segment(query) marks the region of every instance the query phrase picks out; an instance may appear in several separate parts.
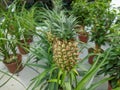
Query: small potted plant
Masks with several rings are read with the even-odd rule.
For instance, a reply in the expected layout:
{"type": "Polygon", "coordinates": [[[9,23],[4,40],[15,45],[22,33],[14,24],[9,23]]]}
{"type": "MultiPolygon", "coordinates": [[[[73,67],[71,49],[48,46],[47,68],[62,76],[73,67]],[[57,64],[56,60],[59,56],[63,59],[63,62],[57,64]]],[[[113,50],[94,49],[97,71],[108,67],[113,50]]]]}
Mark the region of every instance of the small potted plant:
{"type": "Polygon", "coordinates": [[[1,15],[2,15],[3,18],[1,23],[0,26],[0,43],[1,41],[0,46],[0,52],[3,57],[3,61],[8,68],[8,69],[11,73],[15,73],[21,70],[22,68],[22,63],[21,65],[22,61],[22,57],[21,55],[17,53],[16,48],[18,41],[21,35],[21,33],[19,31],[19,26],[17,18],[17,12],[12,11],[12,9],[14,5],[12,5],[6,10],[8,11],[2,11],[1,15]],[[12,68],[9,69],[9,66],[12,66],[12,68]],[[15,68],[13,68],[12,64],[13,66],[14,64],[15,68]]]}
{"type": "Polygon", "coordinates": [[[25,9],[24,3],[19,9],[18,7],[20,6],[17,6],[17,3],[19,2],[13,2],[8,9],[7,12],[3,12],[3,16],[5,17],[5,21],[3,22],[4,26],[3,28],[6,29],[8,29],[8,33],[11,35],[14,35],[17,40],[19,41],[18,45],[18,49],[20,49],[20,51],[23,55],[24,54],[28,53],[30,43],[33,41],[33,36],[35,32],[35,24],[36,26],[34,17],[35,13],[35,7],[31,7],[31,9],[29,10],[25,9]]]}
{"type": "Polygon", "coordinates": [[[91,24],[90,22],[91,26],[91,32],[90,30],[91,35],[89,36],[91,36],[91,40],[89,40],[95,43],[94,51],[92,52],[99,53],[103,52],[102,48],[100,47],[103,45],[107,42],[109,41],[108,38],[105,37],[109,34],[110,34],[110,29],[112,25],[114,18],[115,20],[116,14],[115,10],[110,10],[110,4],[108,1],[107,4],[104,0],[103,2],[99,1],[94,1],[94,3],[91,3],[90,6],[92,9],[90,10],[90,14],[91,24]],[[101,7],[103,8],[100,8],[101,7]]]}
{"type": "Polygon", "coordinates": [[[78,24],[81,26],[76,28],[80,30],[78,32],[78,36],[80,40],[81,41],[82,41],[86,43],[88,40],[88,33],[85,28],[85,27],[89,26],[90,22],[89,24],[89,15],[90,11],[89,13],[90,6],[88,2],[86,1],[88,0],[77,0],[73,1],[71,5],[72,5],[72,9],[71,13],[75,16],[77,17],[78,23],[78,24]]]}
{"type": "Polygon", "coordinates": [[[0,28],[0,43],[1,41],[0,46],[0,56],[4,57],[3,58],[3,62],[8,69],[11,73],[16,73],[22,70],[23,66],[22,65],[22,56],[21,55],[17,53],[16,49],[16,45],[17,45],[16,41],[13,37],[9,38],[11,37],[8,38],[9,35],[8,35],[6,31],[0,28]]]}

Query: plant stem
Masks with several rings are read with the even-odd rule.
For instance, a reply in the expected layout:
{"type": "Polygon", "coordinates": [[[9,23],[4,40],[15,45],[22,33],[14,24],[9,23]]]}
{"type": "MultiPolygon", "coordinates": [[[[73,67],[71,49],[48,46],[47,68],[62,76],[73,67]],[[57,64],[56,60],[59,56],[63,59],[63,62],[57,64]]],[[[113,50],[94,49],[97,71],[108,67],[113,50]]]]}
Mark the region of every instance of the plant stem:
{"type": "Polygon", "coordinates": [[[85,26],[83,25],[81,25],[80,30],[84,31],[85,30],[85,26]]]}
{"type": "Polygon", "coordinates": [[[102,47],[96,43],[95,44],[95,50],[97,51],[102,47]]]}

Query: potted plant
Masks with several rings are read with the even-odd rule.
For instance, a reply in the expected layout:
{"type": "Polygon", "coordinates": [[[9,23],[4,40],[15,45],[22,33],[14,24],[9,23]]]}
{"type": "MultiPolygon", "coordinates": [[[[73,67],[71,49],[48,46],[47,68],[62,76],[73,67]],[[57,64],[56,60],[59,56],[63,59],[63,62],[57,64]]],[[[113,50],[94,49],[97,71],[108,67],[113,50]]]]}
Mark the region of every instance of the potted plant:
{"type": "Polygon", "coordinates": [[[102,1],[104,2],[99,1],[95,1],[95,2],[90,4],[91,9],[92,8],[90,12],[91,26],[91,32],[90,30],[91,34],[91,42],[92,40],[95,44],[95,47],[93,52],[98,53],[104,52],[103,51],[101,48],[101,46],[105,44],[105,43],[109,41],[108,38],[105,37],[109,34],[110,34],[110,29],[114,19],[115,19],[116,15],[116,14],[115,10],[110,10],[110,3],[108,2],[102,1]]]}
{"type": "Polygon", "coordinates": [[[120,34],[119,31],[120,33],[119,29],[118,31],[114,30],[116,31],[111,35],[109,35],[109,37],[111,40],[110,48],[107,49],[111,49],[110,54],[109,53],[108,57],[105,62],[105,65],[101,67],[101,69],[99,73],[99,74],[110,75],[108,76],[114,78],[111,80],[109,80],[109,85],[108,90],[114,90],[116,88],[120,87],[120,72],[119,74],[120,67],[120,63],[119,65],[120,61],[120,48],[119,43],[120,45],[120,39],[119,38],[120,34]]]}
{"type": "MultiPolygon", "coordinates": [[[[75,18],[72,16],[66,16],[64,11],[57,12],[59,11],[57,10],[45,10],[45,12],[41,14],[43,15],[45,21],[44,26],[46,26],[48,28],[44,30],[40,30],[41,32],[41,33],[37,35],[40,37],[40,41],[37,41],[40,43],[31,49],[32,55],[35,56],[36,61],[31,63],[31,62],[26,63],[26,65],[33,66],[40,68],[43,68],[43,71],[40,73],[34,78],[33,78],[31,83],[30,86],[34,85],[33,86],[32,90],[34,90],[38,87],[40,87],[40,90],[48,90],[46,89],[55,90],[53,89],[58,90],[80,90],[79,87],[79,86],[83,85],[84,88],[85,86],[84,82],[86,81],[86,82],[90,80],[92,76],[96,74],[100,67],[104,62],[108,55],[108,52],[102,63],[98,65],[98,60],[96,60],[96,64],[95,62],[93,66],[88,72],[90,72],[87,74],[81,82],[81,84],[78,84],[76,75],[77,76],[79,75],[77,69],[78,64],[79,60],[78,58],[79,54],[78,47],[78,43],[76,43],[76,34],[74,28],[76,25],[76,18],[75,18]],[[85,81],[82,81],[84,80],[85,78],[85,81]],[[43,63],[40,62],[42,61],[43,63]]],[[[86,89],[89,90],[93,90],[98,84],[98,82],[96,86],[95,84],[95,87],[90,87],[93,89],[86,89]]],[[[29,86],[28,90],[30,88],[29,86]]],[[[103,82],[102,80],[101,82],[103,82]]]]}
{"type": "Polygon", "coordinates": [[[18,1],[14,1],[9,7],[7,11],[8,12],[3,12],[3,16],[5,17],[5,21],[3,22],[4,24],[4,29],[8,29],[8,32],[10,35],[14,35],[19,42],[18,44],[18,48],[21,53],[24,54],[28,53],[29,49],[30,45],[29,47],[30,44],[33,40],[33,36],[35,32],[36,23],[35,22],[35,14],[36,10],[35,9],[37,8],[33,7],[31,7],[28,11],[25,7],[25,6],[24,2],[22,6],[19,6],[19,1],[17,2],[18,1]],[[6,24],[7,22],[7,26],[6,24]]]}
{"type": "Polygon", "coordinates": [[[16,45],[17,45],[15,40],[12,36],[11,38],[9,37],[8,39],[8,33],[4,30],[0,28],[0,43],[1,41],[0,46],[0,56],[4,57],[3,58],[3,62],[8,69],[11,73],[16,73],[22,70],[23,66],[22,68],[22,59],[21,55],[16,52],[16,45]]]}
{"type": "MultiPolygon", "coordinates": [[[[53,89],[58,90],[70,90],[68,89],[75,90],[80,90],[79,88],[80,84],[77,83],[77,76],[79,75],[77,70],[78,58],[79,53],[77,45],[79,44],[77,43],[76,43],[74,35],[76,35],[75,31],[74,30],[74,26],[76,26],[76,19],[72,16],[67,17],[64,12],[65,11],[56,12],[54,9],[53,11],[49,10],[45,10],[45,11],[43,14],[45,21],[45,26],[47,26],[47,30],[43,30],[42,29],[41,34],[38,34],[40,38],[39,45],[36,45],[37,47],[32,48],[31,51],[33,55],[34,56],[36,57],[36,61],[34,61],[38,63],[29,63],[31,62],[26,63],[26,65],[38,67],[44,69],[42,73],[38,74],[39,75],[34,78],[33,78],[31,83],[29,87],[28,86],[28,90],[33,83],[34,85],[32,88],[33,90],[37,88],[38,87],[40,87],[40,90],[48,89],[53,90],[53,89]],[[39,62],[42,61],[43,63],[39,62]]],[[[87,79],[88,83],[90,79],[99,69],[102,64],[103,66],[104,59],[103,62],[101,64],[97,65],[97,61],[99,60],[96,60],[96,62],[89,72],[84,78],[84,80],[87,76],[87,79]],[[98,66],[97,68],[95,67],[98,66]],[[88,75],[89,73],[89,77],[88,75]]],[[[85,89],[88,90],[93,90],[93,88],[97,88],[95,87],[91,87],[92,89],[85,89]]],[[[82,79],[81,84],[82,86],[84,81],[82,79]]],[[[103,84],[104,80],[101,81],[103,84]]],[[[110,79],[106,79],[105,81],[108,80],[110,79]]]]}
{"type": "Polygon", "coordinates": [[[7,30],[7,36],[10,35],[8,36],[14,37],[18,40],[20,40],[22,33],[20,29],[20,27],[18,19],[18,13],[19,13],[16,9],[16,5],[15,7],[16,3],[12,3],[6,11],[2,11],[2,15],[3,19],[2,22],[3,20],[1,27],[3,30],[7,30]]]}
{"type": "MultiPolygon", "coordinates": [[[[58,89],[58,85],[61,83],[56,82],[61,80],[61,79],[57,77],[59,76],[57,71],[59,71],[52,59],[52,55],[51,51],[49,51],[51,46],[49,42],[50,41],[46,41],[47,39],[46,34],[44,35],[42,35],[42,42],[41,42],[39,47],[37,44],[38,48],[32,48],[32,55],[36,57],[36,62],[30,62],[26,63],[26,66],[44,69],[43,72],[42,72],[32,79],[32,81],[29,87],[28,86],[28,90],[31,86],[33,90],[36,88],[40,87],[41,90],[48,89],[54,90],[52,89],[60,90],[64,90],[65,89],[60,88],[61,89],[58,89]],[[44,66],[43,63],[41,63],[41,61],[44,62],[44,66]],[[33,88],[32,85],[32,84],[34,84],[33,88]],[[41,47],[42,46],[44,47],[41,47]]],[[[94,90],[102,84],[107,81],[111,79],[112,78],[104,78],[104,79],[94,83],[92,81],[94,77],[95,79],[95,76],[99,70],[101,66],[103,66],[106,59],[108,57],[109,51],[108,52],[104,58],[104,60],[102,60],[102,61],[98,66],[98,62],[100,58],[102,55],[102,54],[97,58],[96,63],[94,63],[90,69],[86,72],[84,76],[81,76],[81,79],[76,81],[78,82],[74,89],[72,89],[71,88],[72,86],[65,82],[63,84],[65,85],[60,85],[66,89],[67,90],[71,89],[71,90],[81,90],[81,88],[84,88],[84,90],[94,90]]],[[[62,74],[60,71],[59,74],[62,74]]],[[[79,75],[76,76],[80,77],[79,75]]],[[[70,76],[69,78],[71,78],[70,76]]],[[[73,82],[74,84],[74,81],[73,82]]]]}
{"type": "Polygon", "coordinates": [[[12,12],[12,8],[14,7],[10,6],[7,10],[8,11],[2,11],[1,15],[2,15],[1,25],[0,26],[0,35],[1,33],[0,40],[1,42],[0,47],[1,56],[2,54],[4,59],[3,60],[3,61],[5,64],[5,65],[9,67],[10,66],[12,65],[10,64],[15,65],[15,68],[11,67],[13,68],[8,70],[12,73],[15,73],[21,70],[22,68],[21,59],[22,59],[21,55],[17,53],[16,48],[17,44],[21,34],[20,34],[19,30],[19,26],[17,18],[17,12],[12,12]]]}
{"type": "Polygon", "coordinates": [[[21,35],[20,42],[22,42],[18,45],[19,51],[23,54],[27,54],[28,52],[29,46],[30,44],[33,40],[33,36],[35,32],[36,28],[35,30],[36,25],[35,18],[35,10],[36,12],[35,7],[31,7],[30,10],[26,10],[24,7],[24,5],[22,9],[22,10],[19,14],[17,18],[18,18],[20,31],[21,31],[21,35]]]}
{"type": "Polygon", "coordinates": [[[88,0],[76,0],[72,2],[72,9],[71,13],[75,16],[77,17],[78,23],[80,26],[81,27],[76,27],[79,29],[78,34],[78,38],[79,36],[80,40],[86,43],[88,40],[88,32],[86,32],[86,28],[85,27],[89,26],[90,22],[89,24],[89,18],[90,16],[89,15],[90,11],[89,13],[90,7],[90,6],[88,2],[86,1],[88,0]]]}
{"type": "Polygon", "coordinates": [[[101,45],[104,45],[107,40],[106,37],[106,35],[110,34],[109,33],[109,29],[110,29],[114,19],[115,19],[116,15],[116,14],[115,10],[110,10],[110,3],[106,3],[104,0],[103,2],[95,1],[95,2],[91,4],[91,8],[92,7],[94,8],[92,9],[90,15],[91,13],[91,19],[92,23],[91,21],[92,28],[91,33],[92,33],[91,37],[91,41],[94,41],[95,43],[95,50],[97,50],[101,48],[101,45]],[[98,8],[101,7],[102,4],[102,8],[98,8]]]}
{"type": "MultiPolygon", "coordinates": [[[[59,84],[50,81],[53,79],[58,78],[63,78],[63,81],[60,83],[63,83],[66,79],[66,77],[69,77],[69,75],[75,75],[74,78],[76,75],[76,69],[74,69],[77,63],[78,63],[79,57],[78,59],[79,54],[78,47],[78,42],[76,40],[76,33],[74,29],[75,25],[76,27],[77,21],[76,23],[76,18],[72,16],[72,15],[68,17],[66,16],[64,11],[62,11],[58,12],[57,7],[56,9],[50,10],[45,10],[45,12],[41,13],[43,16],[44,20],[43,25],[47,27],[47,30],[43,30],[41,34],[45,34],[44,38],[42,36],[40,41],[42,40],[46,37],[45,41],[44,42],[48,42],[50,45],[50,47],[45,50],[44,49],[46,46],[45,47],[43,42],[43,44],[42,47],[39,47],[40,49],[40,55],[37,56],[44,56],[47,61],[51,62],[48,69],[43,72],[44,76],[39,75],[38,77],[41,77],[41,79],[40,81],[35,81],[35,84],[39,83],[37,82],[42,82],[43,78],[45,78],[46,75],[48,75],[47,80],[45,79],[43,80],[48,82],[46,89],[48,89],[48,85],[54,85],[49,88],[54,88],[57,90],[63,89],[63,87],[59,84]],[[43,55],[43,52],[47,53],[45,54],[47,55],[43,55]],[[50,74],[50,72],[52,74],[52,78],[50,74]],[[49,60],[50,59],[52,60],[49,60]]],[[[73,83],[72,82],[73,80],[70,81],[72,86],[73,83]]],[[[37,80],[37,78],[35,79],[37,80]]],[[[69,78],[68,79],[70,80],[69,78]]]]}
{"type": "MultiPolygon", "coordinates": [[[[62,71],[58,72],[59,70],[58,68],[53,61],[53,56],[52,49],[51,47],[53,38],[50,33],[45,33],[45,32],[39,35],[40,37],[39,46],[37,43],[37,48],[35,47],[33,47],[31,51],[33,56],[37,59],[36,60],[35,62],[30,62],[26,63],[26,66],[33,67],[37,67],[45,70],[39,74],[34,78],[33,78],[31,83],[29,87],[28,86],[28,90],[32,85],[34,82],[34,85],[32,89],[34,90],[36,88],[40,86],[40,90],[49,89],[53,90],[53,89],[57,90],[69,90],[69,89],[73,90],[82,90],[80,89],[89,90],[94,90],[102,84],[107,81],[111,79],[112,78],[104,78],[104,79],[94,83],[92,81],[94,77],[95,79],[95,76],[99,70],[101,66],[103,66],[105,61],[108,56],[110,51],[107,52],[104,58],[102,58],[102,62],[98,64],[99,59],[104,56],[103,55],[103,54],[98,55],[98,58],[94,61],[96,61],[93,65],[85,74],[82,78],[82,79],[79,80],[77,79],[76,87],[75,85],[74,89],[73,88],[73,87],[70,83],[65,81],[64,83],[63,81],[63,85],[59,85],[60,84],[62,84],[58,82],[62,80],[61,79],[59,75],[63,76],[62,75],[62,74],[67,75],[66,74],[65,72],[62,73],[62,71]],[[60,88],[58,89],[58,86],[60,86],[62,87],[60,88]],[[43,63],[40,62],[42,61],[43,63]]],[[[71,77],[69,77],[66,79],[71,78],[72,80],[72,77],[75,78],[74,75],[75,74],[77,74],[78,78],[79,76],[79,75],[76,70],[75,72],[77,73],[73,73],[71,71],[71,75],[73,74],[73,76],[71,77]]],[[[79,66],[83,64],[81,61],[79,64],[79,66]]],[[[75,83],[74,81],[71,83],[75,83]]],[[[78,69],[80,68],[78,67],[77,67],[78,69]]]]}

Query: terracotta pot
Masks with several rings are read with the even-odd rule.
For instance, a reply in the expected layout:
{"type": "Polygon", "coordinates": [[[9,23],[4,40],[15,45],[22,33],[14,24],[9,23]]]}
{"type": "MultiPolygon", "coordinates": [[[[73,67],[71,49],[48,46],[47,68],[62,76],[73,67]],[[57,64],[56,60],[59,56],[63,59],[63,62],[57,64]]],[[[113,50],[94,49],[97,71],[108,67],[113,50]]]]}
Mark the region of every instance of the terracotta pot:
{"type": "Polygon", "coordinates": [[[30,36],[29,40],[28,38],[27,41],[28,43],[32,43],[33,41],[33,36],[30,36]]]}
{"type": "Polygon", "coordinates": [[[29,48],[30,44],[33,40],[33,38],[29,38],[31,39],[26,40],[26,43],[24,40],[20,40],[21,44],[22,45],[18,45],[18,50],[19,48],[20,53],[24,55],[24,54],[28,54],[30,52],[24,48],[30,49],[29,48]],[[25,44],[26,44],[26,45],[25,46],[25,44]]]}
{"type": "Polygon", "coordinates": [[[108,90],[112,90],[112,85],[111,87],[109,80],[108,82],[108,90]]]}
{"type": "MultiPolygon", "coordinates": [[[[20,53],[24,55],[29,53],[29,51],[25,49],[21,46],[19,44],[18,48],[20,53]]],[[[27,48],[28,48],[28,47],[27,46],[27,48]]]]}
{"type": "MultiPolygon", "coordinates": [[[[4,61],[5,66],[8,68],[9,72],[13,73],[17,73],[21,71],[23,69],[22,62],[22,56],[19,54],[17,54],[17,59],[18,61],[10,63],[5,63],[4,61]]],[[[12,58],[12,55],[11,56],[12,58]]]]}
{"type": "Polygon", "coordinates": [[[86,35],[79,35],[78,38],[79,36],[79,40],[85,43],[87,43],[88,39],[88,36],[86,35]]]}
{"type": "MultiPolygon", "coordinates": [[[[99,52],[98,52],[94,49],[93,48],[89,48],[88,51],[89,54],[92,53],[96,54],[94,53],[103,53],[105,51],[102,49],[100,49],[99,52]]],[[[94,57],[97,55],[92,55],[88,57],[88,60],[89,64],[93,64],[94,63],[93,59],[94,61],[94,57]]]]}
{"type": "Polygon", "coordinates": [[[89,56],[88,60],[89,64],[93,64],[95,62],[93,61],[95,56],[93,55],[91,56],[89,56]]]}
{"type": "MultiPolygon", "coordinates": [[[[89,64],[93,64],[94,63],[93,59],[94,60],[95,55],[92,55],[88,57],[88,60],[89,64]]],[[[94,52],[94,49],[93,48],[89,48],[88,51],[89,54],[94,52]]]]}

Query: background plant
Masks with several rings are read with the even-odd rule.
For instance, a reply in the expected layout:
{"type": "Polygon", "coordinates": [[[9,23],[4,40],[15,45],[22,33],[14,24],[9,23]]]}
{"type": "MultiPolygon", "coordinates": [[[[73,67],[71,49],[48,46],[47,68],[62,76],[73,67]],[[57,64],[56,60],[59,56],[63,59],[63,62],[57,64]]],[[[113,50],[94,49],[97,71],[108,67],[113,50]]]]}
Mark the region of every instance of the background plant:
{"type": "Polygon", "coordinates": [[[91,9],[90,13],[91,19],[91,24],[92,28],[91,33],[92,33],[91,37],[91,41],[94,41],[96,46],[96,50],[97,49],[101,47],[101,45],[105,44],[106,41],[108,41],[106,37],[106,35],[110,34],[110,31],[109,30],[111,26],[112,25],[114,20],[116,16],[116,14],[115,10],[110,10],[110,2],[102,1],[104,2],[98,1],[93,2],[95,3],[91,3],[91,8],[94,8],[92,9],[91,9]]]}
{"type": "Polygon", "coordinates": [[[84,27],[84,26],[88,26],[90,23],[89,24],[89,20],[90,14],[89,16],[90,12],[90,8],[91,10],[90,6],[90,2],[89,4],[87,0],[74,0],[72,3],[72,14],[77,17],[77,19],[80,25],[84,27]]]}
{"type": "MultiPolygon", "coordinates": [[[[119,39],[120,35],[118,32],[120,31],[120,30],[118,30],[116,29],[118,26],[116,28],[116,25],[112,28],[116,30],[115,31],[115,32],[107,36],[110,38],[111,42],[110,47],[111,45],[111,50],[110,54],[109,54],[104,66],[102,67],[100,72],[98,73],[104,73],[104,75],[109,75],[110,77],[114,77],[112,78],[114,79],[110,80],[110,84],[112,85],[112,88],[120,87],[120,81],[119,83],[120,77],[120,72],[119,74],[120,70],[119,72],[120,68],[120,53],[119,55],[120,51],[120,45],[119,47],[120,41],[120,37],[119,39]]],[[[109,48],[108,49],[109,51],[109,48]]]]}

